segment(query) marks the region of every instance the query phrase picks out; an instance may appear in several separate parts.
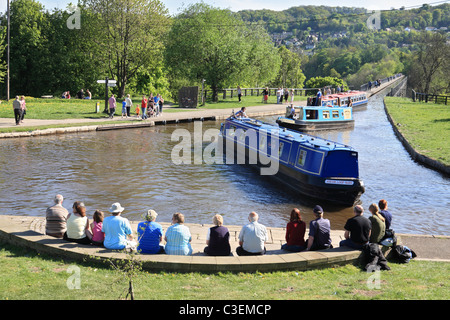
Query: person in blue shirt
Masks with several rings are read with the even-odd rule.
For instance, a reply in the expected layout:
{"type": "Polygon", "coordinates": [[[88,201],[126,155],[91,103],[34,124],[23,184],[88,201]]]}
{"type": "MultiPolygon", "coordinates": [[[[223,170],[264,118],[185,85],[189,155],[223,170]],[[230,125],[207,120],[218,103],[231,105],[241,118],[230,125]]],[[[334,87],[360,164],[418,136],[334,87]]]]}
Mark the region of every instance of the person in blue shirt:
{"type": "Polygon", "coordinates": [[[391,228],[392,219],[392,215],[388,210],[388,205],[386,200],[383,199],[379,201],[378,206],[380,210],[379,214],[380,213],[385,219],[385,222],[386,230],[391,228]]]}
{"type": "Polygon", "coordinates": [[[155,95],[153,99],[154,101],[154,110],[157,116],[159,115],[159,104],[160,98],[158,93],[157,95],[155,95]]]}
{"type": "Polygon", "coordinates": [[[165,250],[166,254],[173,255],[192,255],[193,250],[190,243],[192,239],[190,231],[188,227],[184,225],[184,215],[180,213],[175,213],[172,218],[172,224],[167,230],[165,236],[166,245],[165,246],[165,250]]]}
{"type": "Polygon", "coordinates": [[[322,93],[320,88],[317,93],[316,100],[316,106],[320,106],[321,104],[320,98],[321,100],[322,96],[322,93]]]}
{"type": "Polygon", "coordinates": [[[161,225],[155,221],[158,214],[153,210],[147,210],[149,211],[142,216],[145,221],[139,223],[137,228],[138,240],[138,244],[137,251],[141,253],[154,254],[164,253],[164,246],[160,244],[162,242],[163,230],[161,225]]]}
{"type": "Polygon", "coordinates": [[[115,250],[122,250],[124,249],[135,250],[137,245],[136,240],[135,242],[132,235],[132,231],[130,223],[127,219],[120,216],[124,209],[119,203],[114,203],[109,210],[112,214],[112,216],[106,217],[103,222],[102,230],[105,234],[105,238],[103,244],[105,248],[115,250]]]}

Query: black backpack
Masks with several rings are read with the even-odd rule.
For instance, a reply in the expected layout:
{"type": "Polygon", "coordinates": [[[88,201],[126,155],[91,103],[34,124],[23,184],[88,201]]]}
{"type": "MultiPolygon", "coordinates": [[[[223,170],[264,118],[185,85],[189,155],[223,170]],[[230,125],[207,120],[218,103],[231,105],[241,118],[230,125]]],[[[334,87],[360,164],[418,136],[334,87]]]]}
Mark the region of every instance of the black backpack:
{"type": "Polygon", "coordinates": [[[399,263],[408,263],[409,261],[417,256],[415,252],[408,247],[406,246],[401,245],[397,245],[392,248],[394,255],[394,256],[399,263]]]}

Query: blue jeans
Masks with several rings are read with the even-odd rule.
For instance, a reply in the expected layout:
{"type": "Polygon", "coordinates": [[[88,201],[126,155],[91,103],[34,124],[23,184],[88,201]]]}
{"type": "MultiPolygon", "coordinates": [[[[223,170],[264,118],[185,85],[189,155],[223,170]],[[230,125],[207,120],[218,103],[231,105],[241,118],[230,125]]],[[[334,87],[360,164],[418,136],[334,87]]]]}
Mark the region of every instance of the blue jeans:
{"type": "Polygon", "coordinates": [[[363,248],[364,244],[359,244],[354,242],[350,239],[345,239],[347,240],[342,240],[339,245],[340,247],[345,246],[349,247],[353,249],[360,250],[363,248]]]}

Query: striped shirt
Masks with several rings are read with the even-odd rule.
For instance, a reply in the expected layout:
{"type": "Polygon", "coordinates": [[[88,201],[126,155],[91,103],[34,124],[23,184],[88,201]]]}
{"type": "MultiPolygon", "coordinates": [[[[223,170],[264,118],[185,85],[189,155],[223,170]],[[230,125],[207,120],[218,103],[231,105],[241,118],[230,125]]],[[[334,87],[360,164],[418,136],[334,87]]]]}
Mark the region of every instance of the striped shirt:
{"type": "Polygon", "coordinates": [[[166,254],[173,255],[192,255],[192,248],[190,243],[191,239],[191,234],[189,228],[181,224],[177,223],[169,227],[166,232],[165,236],[167,240],[167,245],[166,243],[165,250],[166,254]]]}
{"type": "Polygon", "coordinates": [[[61,205],[57,204],[46,209],[46,226],[45,233],[48,235],[60,238],[62,238],[67,228],[67,224],[66,226],[67,221],[68,211],[61,205]]]}

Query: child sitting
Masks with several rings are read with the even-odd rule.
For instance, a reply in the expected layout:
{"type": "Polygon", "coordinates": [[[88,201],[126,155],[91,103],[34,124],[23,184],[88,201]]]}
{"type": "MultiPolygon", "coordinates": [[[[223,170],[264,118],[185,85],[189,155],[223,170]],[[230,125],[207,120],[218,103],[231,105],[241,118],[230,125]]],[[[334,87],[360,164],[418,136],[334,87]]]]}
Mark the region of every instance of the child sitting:
{"type": "Polygon", "coordinates": [[[99,246],[102,246],[105,236],[104,232],[102,232],[102,226],[104,218],[104,214],[102,211],[96,210],[94,213],[93,217],[93,221],[90,226],[92,231],[92,244],[99,246]]]}

